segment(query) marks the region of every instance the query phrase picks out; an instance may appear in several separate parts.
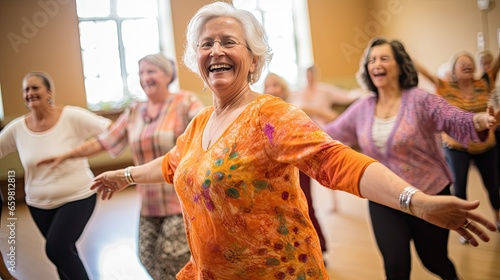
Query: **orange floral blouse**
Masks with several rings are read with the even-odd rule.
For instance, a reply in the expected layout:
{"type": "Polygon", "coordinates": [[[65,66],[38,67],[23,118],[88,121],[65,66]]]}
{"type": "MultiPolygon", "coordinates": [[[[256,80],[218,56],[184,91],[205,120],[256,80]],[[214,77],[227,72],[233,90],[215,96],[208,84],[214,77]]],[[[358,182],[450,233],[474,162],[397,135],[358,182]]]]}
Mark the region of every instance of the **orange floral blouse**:
{"type": "Polygon", "coordinates": [[[317,235],[308,215],[307,202],[299,184],[297,167],[323,185],[333,189],[343,190],[359,196],[359,180],[365,169],[373,160],[332,139],[320,129],[298,108],[270,95],[262,95],[252,102],[227,129],[214,145],[205,151],[201,146],[202,134],[213,108],[209,107],[198,114],[178,140],[175,148],[165,155],[162,166],[163,176],[167,182],[173,183],[181,202],[192,259],[176,276],[180,279],[328,279],[317,235]]]}
{"type": "MultiPolygon", "coordinates": [[[[465,96],[459,88],[456,82],[443,80],[439,79],[439,83],[436,89],[437,94],[441,96],[451,104],[464,110],[475,113],[487,111],[488,101],[491,97],[491,93],[495,85],[495,78],[491,70],[483,74],[481,78],[473,82],[474,91],[472,96],[465,96]]],[[[443,142],[447,147],[468,152],[472,154],[480,154],[485,152],[495,146],[496,144],[494,129],[490,129],[488,137],[484,142],[470,142],[466,148],[457,141],[447,134],[443,132],[442,137],[443,142]]]]}

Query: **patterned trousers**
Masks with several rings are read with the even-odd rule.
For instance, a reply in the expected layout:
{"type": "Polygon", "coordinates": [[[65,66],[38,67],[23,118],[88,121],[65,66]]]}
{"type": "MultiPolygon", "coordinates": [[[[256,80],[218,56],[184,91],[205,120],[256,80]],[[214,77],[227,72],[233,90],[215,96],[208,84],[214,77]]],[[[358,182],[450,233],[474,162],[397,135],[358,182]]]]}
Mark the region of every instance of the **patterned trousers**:
{"type": "Polygon", "coordinates": [[[147,271],[154,280],[165,280],[176,279],[176,274],[186,265],[190,258],[190,251],[188,245],[184,225],[183,216],[180,214],[162,217],[153,217],[141,216],[139,224],[139,257],[141,262],[147,271]]]}

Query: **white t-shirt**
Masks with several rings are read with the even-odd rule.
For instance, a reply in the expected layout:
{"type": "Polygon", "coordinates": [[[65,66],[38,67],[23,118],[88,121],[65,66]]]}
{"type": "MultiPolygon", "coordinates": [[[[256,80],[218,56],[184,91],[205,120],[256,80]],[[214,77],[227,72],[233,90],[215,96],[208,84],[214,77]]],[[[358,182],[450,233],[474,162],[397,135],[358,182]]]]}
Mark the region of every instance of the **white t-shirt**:
{"type": "Polygon", "coordinates": [[[375,117],[372,129],[372,137],[375,145],[382,153],[386,153],[386,148],[387,142],[395,124],[396,119],[397,115],[386,119],[375,117]]]}
{"type": "Polygon", "coordinates": [[[25,116],[17,118],[8,124],[0,133],[0,158],[12,152],[18,152],[25,174],[25,183],[26,203],[31,206],[43,209],[53,209],[69,202],[84,199],[95,193],[89,189],[91,183],[94,176],[90,170],[87,158],[68,159],[56,167],[51,169],[50,163],[36,167],[38,162],[49,157],[58,156],[69,151],[82,144],[88,139],[99,134],[107,129],[112,121],[108,119],[94,114],[82,108],[71,106],[65,106],[57,123],[47,131],[41,132],[33,132],[26,126],[25,116]]]}

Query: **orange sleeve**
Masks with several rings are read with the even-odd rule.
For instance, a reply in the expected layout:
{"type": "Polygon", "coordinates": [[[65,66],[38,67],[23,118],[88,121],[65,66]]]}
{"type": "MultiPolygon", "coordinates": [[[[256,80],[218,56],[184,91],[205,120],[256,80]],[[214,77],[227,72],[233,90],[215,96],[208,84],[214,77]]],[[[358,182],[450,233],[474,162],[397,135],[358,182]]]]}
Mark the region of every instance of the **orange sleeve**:
{"type": "Polygon", "coordinates": [[[357,196],[361,197],[359,185],[362,176],[369,164],[376,162],[377,161],[361,153],[355,151],[351,148],[342,144],[335,144],[332,152],[336,155],[332,157],[327,157],[327,159],[324,163],[323,172],[325,176],[321,176],[318,181],[321,184],[333,189],[342,190],[357,196]]]}
{"type": "Polygon", "coordinates": [[[367,166],[376,160],[355,151],[351,148],[333,139],[313,122],[308,117],[304,112],[297,108],[274,99],[266,103],[266,108],[261,111],[261,128],[269,139],[269,143],[266,147],[266,151],[271,158],[277,161],[292,164],[324,186],[333,189],[345,191],[360,197],[359,182],[367,166]]]}

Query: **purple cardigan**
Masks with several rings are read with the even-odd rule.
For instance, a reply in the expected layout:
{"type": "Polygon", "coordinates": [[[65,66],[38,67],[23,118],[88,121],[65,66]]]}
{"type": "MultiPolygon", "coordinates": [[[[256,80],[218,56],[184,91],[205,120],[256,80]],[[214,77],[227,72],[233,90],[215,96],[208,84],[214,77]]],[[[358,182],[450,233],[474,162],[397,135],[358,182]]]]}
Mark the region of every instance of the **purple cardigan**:
{"type": "Polygon", "coordinates": [[[436,194],[442,191],[446,186],[452,182],[452,176],[444,157],[439,132],[444,131],[462,144],[466,146],[469,141],[481,141],[473,125],[473,113],[467,112],[451,105],[441,97],[426,92],[418,88],[413,88],[403,91],[400,107],[393,130],[389,136],[386,152],[382,153],[374,144],[372,134],[372,127],[377,96],[373,95],[358,100],[352,105],[334,121],[326,125],[325,130],[332,138],[351,146],[358,144],[363,153],[379,161],[409,183],[428,194],[436,194]]]}

